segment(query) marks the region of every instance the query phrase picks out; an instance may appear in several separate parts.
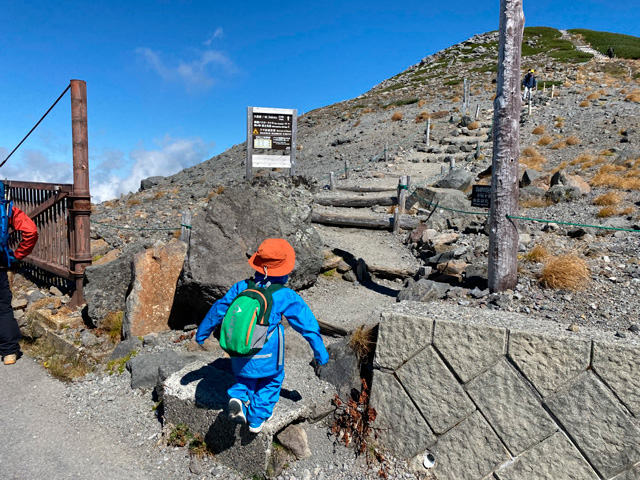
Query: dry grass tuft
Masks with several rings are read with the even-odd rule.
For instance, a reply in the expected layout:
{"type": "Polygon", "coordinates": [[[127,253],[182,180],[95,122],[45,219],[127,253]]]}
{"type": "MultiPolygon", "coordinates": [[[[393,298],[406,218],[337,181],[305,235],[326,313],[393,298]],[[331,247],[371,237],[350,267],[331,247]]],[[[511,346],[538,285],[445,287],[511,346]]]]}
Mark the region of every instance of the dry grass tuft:
{"type": "Polygon", "coordinates": [[[622,200],[622,196],[619,192],[611,191],[597,197],[593,201],[594,205],[602,206],[619,205],[622,200]]]}
{"type": "Polygon", "coordinates": [[[563,149],[567,147],[567,145],[566,141],[560,141],[550,147],[550,148],[554,150],[563,149]]]}
{"type": "Polygon", "coordinates": [[[127,205],[130,207],[142,204],[142,202],[140,199],[136,198],[132,198],[127,201],[127,205]]]}
{"type": "Polygon", "coordinates": [[[540,282],[544,287],[556,289],[579,290],[585,288],[591,278],[589,270],[586,261],[573,253],[563,254],[563,255],[547,257],[544,261],[544,266],[540,276],[540,282]]]}
{"type": "Polygon", "coordinates": [[[584,153],[580,155],[570,162],[570,165],[575,165],[582,164],[593,161],[594,159],[593,155],[584,153]]]}
{"type": "Polygon", "coordinates": [[[546,146],[552,143],[553,141],[552,137],[548,136],[543,136],[538,140],[537,144],[541,146],[546,146]]]}
{"type": "Polygon", "coordinates": [[[550,256],[550,253],[546,247],[542,245],[536,244],[529,252],[524,255],[523,259],[528,262],[535,263],[540,263],[550,256]]]}
{"type": "Polygon", "coordinates": [[[614,216],[618,214],[617,208],[614,206],[604,206],[604,207],[600,209],[596,217],[603,218],[614,216]]]}
{"type": "Polygon", "coordinates": [[[475,130],[479,128],[480,126],[480,122],[476,121],[473,122],[467,126],[468,130],[475,130]]]}
{"type": "Polygon", "coordinates": [[[422,107],[427,103],[426,100],[422,99],[419,100],[417,105],[421,108],[422,107]]]}
{"type": "Polygon", "coordinates": [[[581,107],[588,107],[592,104],[587,100],[584,100],[578,105],[581,107]]]}
{"type": "Polygon", "coordinates": [[[546,129],[544,125],[539,125],[532,130],[532,133],[536,135],[540,135],[544,134],[546,129]]]}
{"type": "Polygon", "coordinates": [[[577,145],[581,143],[580,139],[578,137],[574,136],[569,136],[565,141],[567,145],[577,145]]]}
{"type": "Polygon", "coordinates": [[[619,215],[624,216],[630,215],[635,213],[635,208],[630,206],[629,206],[619,211],[619,215]]]}
{"type": "Polygon", "coordinates": [[[123,322],[124,312],[122,311],[109,311],[105,317],[102,323],[101,328],[109,337],[112,343],[116,343],[121,340],[123,322]]]}
{"type": "Polygon", "coordinates": [[[430,114],[426,111],[423,111],[415,117],[415,123],[420,123],[425,121],[430,118],[430,114]]]}
{"type": "Polygon", "coordinates": [[[587,97],[588,100],[595,100],[599,99],[600,95],[599,93],[595,92],[590,94],[587,97]]]}
{"type": "Polygon", "coordinates": [[[454,97],[453,97],[451,101],[453,102],[451,103],[456,103],[461,101],[460,97],[456,96],[454,97]]]}
{"type": "Polygon", "coordinates": [[[394,121],[399,121],[403,118],[403,114],[400,112],[396,112],[391,116],[391,120],[394,121]]]}
{"type": "Polygon", "coordinates": [[[529,208],[542,208],[547,207],[553,204],[551,200],[547,198],[532,198],[532,199],[520,201],[519,206],[524,209],[529,208]]]}
{"type": "Polygon", "coordinates": [[[524,157],[520,159],[520,163],[533,170],[538,171],[542,171],[543,167],[547,160],[543,156],[539,155],[534,157],[524,157]]]}
{"type": "Polygon", "coordinates": [[[640,92],[634,92],[630,94],[629,94],[625,97],[625,101],[628,101],[636,103],[640,103],[640,92]]]}
{"type": "Polygon", "coordinates": [[[534,147],[527,147],[521,152],[521,157],[536,157],[541,155],[539,151],[534,147]]]}
{"type": "Polygon", "coordinates": [[[371,356],[375,349],[377,333],[376,334],[375,328],[368,328],[363,325],[357,328],[352,334],[348,345],[357,355],[361,361],[366,361],[371,356]]]}
{"type": "Polygon", "coordinates": [[[367,114],[372,113],[375,111],[372,108],[368,107],[366,108],[365,108],[360,112],[363,114],[367,114]]]}

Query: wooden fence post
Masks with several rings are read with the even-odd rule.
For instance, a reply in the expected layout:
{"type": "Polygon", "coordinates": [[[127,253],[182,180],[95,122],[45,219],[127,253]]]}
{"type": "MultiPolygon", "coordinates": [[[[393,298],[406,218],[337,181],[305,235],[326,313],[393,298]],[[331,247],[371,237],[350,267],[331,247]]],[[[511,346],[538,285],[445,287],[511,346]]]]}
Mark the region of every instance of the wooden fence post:
{"type": "Polygon", "coordinates": [[[345,159],[344,162],[345,167],[344,168],[345,175],[345,179],[349,180],[349,160],[347,159],[345,159]]]}
{"type": "Polygon", "coordinates": [[[336,190],[336,181],[335,174],[334,172],[330,172],[330,180],[329,184],[330,188],[331,191],[336,190]]]}
{"type": "Polygon", "coordinates": [[[385,163],[388,162],[388,142],[385,142],[384,155],[385,163]]]}
{"type": "Polygon", "coordinates": [[[188,246],[190,242],[191,228],[191,211],[187,210],[187,211],[182,212],[181,225],[181,233],[180,240],[186,243],[188,246]]]}
{"type": "Polygon", "coordinates": [[[430,144],[430,135],[431,123],[431,119],[430,116],[427,120],[426,137],[426,146],[429,146],[430,144]]]}
{"type": "Polygon", "coordinates": [[[393,233],[396,234],[400,231],[400,216],[404,214],[405,208],[406,199],[407,191],[407,176],[401,176],[399,180],[397,191],[397,195],[398,203],[394,212],[393,233]]]}

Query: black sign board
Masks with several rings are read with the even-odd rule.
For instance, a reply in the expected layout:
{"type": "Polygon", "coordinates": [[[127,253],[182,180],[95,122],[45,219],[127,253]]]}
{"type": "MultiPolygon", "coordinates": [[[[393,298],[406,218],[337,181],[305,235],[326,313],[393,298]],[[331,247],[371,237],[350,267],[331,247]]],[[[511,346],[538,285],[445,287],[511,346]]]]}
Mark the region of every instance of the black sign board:
{"type": "Polygon", "coordinates": [[[471,206],[475,207],[486,208],[490,208],[491,198],[491,185],[472,185],[472,191],[471,206]]]}
{"type": "Polygon", "coordinates": [[[275,150],[284,150],[291,147],[292,134],[293,128],[293,116],[286,114],[262,113],[253,113],[252,127],[251,125],[254,148],[265,148],[275,150]]]}

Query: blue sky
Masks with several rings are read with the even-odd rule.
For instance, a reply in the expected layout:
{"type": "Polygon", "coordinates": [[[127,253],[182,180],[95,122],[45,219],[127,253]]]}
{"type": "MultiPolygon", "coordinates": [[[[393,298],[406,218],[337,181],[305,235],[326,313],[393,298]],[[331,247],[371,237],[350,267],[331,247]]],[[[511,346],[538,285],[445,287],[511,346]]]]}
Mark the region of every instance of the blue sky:
{"type": "MultiPolygon", "coordinates": [[[[499,2],[466,1],[446,2],[411,1],[324,2],[134,1],[3,1],[0,25],[0,162],[5,158],[65,88],[71,78],[87,81],[91,190],[96,202],[139,188],[140,179],[153,175],[168,175],[205,160],[246,139],[246,106],[297,108],[300,113],[358,96],[383,80],[394,75],[428,55],[482,32],[498,29],[499,2]]],[[[36,181],[70,182],[72,173],[70,102],[68,93],[0,171],[2,178],[36,181]]],[[[550,26],[558,28],[586,28],[640,36],[639,0],[621,2],[524,0],[525,26],[550,26]]]]}

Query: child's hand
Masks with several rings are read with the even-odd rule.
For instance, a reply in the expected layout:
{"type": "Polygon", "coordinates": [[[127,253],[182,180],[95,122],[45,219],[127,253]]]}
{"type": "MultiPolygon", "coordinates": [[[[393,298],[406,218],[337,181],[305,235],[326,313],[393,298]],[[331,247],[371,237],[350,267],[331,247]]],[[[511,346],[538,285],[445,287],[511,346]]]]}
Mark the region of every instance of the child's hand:
{"type": "Polygon", "coordinates": [[[314,358],[310,363],[311,366],[313,366],[316,376],[321,377],[323,371],[328,362],[323,364],[321,364],[318,360],[314,358]]]}

